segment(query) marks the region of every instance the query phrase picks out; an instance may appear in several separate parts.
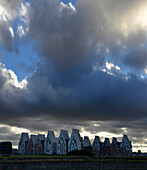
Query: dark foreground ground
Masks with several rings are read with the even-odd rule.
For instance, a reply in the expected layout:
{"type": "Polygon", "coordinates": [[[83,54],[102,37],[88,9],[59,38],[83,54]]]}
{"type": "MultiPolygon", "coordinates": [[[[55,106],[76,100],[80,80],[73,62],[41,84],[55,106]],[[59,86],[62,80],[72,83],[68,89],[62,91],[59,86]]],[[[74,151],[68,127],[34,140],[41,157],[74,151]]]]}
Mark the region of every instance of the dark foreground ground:
{"type": "Polygon", "coordinates": [[[140,170],[145,169],[147,170],[147,157],[97,157],[77,156],[27,156],[12,156],[14,155],[6,157],[4,156],[0,156],[0,170],[46,170],[47,169],[52,170],[97,170],[114,169],[121,170],[121,169],[130,170],[128,169],[134,170],[132,169],[140,170]]]}

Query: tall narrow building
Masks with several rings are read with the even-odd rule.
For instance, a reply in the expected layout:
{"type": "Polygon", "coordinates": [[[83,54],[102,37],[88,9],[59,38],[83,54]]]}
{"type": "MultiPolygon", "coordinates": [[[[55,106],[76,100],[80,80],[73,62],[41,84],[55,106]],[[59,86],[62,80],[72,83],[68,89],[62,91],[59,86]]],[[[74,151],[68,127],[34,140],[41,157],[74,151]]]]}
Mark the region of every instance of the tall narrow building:
{"type": "Polygon", "coordinates": [[[83,145],[84,148],[89,147],[91,147],[91,144],[88,136],[84,136],[83,145]]]}
{"type": "Polygon", "coordinates": [[[113,137],[112,142],[112,144],[111,145],[115,147],[116,147],[120,146],[118,144],[117,138],[113,137]]]}
{"type": "Polygon", "coordinates": [[[93,154],[97,156],[101,155],[100,154],[101,142],[99,136],[95,136],[95,138],[93,142],[92,149],[93,154]]]}
{"type": "Polygon", "coordinates": [[[57,147],[57,139],[55,138],[54,131],[48,131],[48,133],[44,143],[44,154],[53,155],[57,154],[56,153],[57,147]]]}
{"type": "Polygon", "coordinates": [[[24,155],[22,154],[27,154],[27,147],[29,139],[28,133],[22,133],[18,144],[18,153],[24,155]]]}
{"type": "Polygon", "coordinates": [[[128,136],[124,134],[123,137],[122,141],[120,145],[120,147],[125,149],[125,152],[126,156],[130,156],[132,153],[132,148],[131,141],[129,141],[128,136]]]}
{"type": "Polygon", "coordinates": [[[39,155],[44,154],[44,147],[45,135],[39,134],[38,133],[37,139],[35,145],[35,154],[39,155]]]}
{"type": "Polygon", "coordinates": [[[35,153],[35,146],[37,139],[37,135],[31,135],[31,136],[28,143],[27,149],[27,153],[30,155],[36,154],[35,153]]]}
{"type": "Polygon", "coordinates": [[[83,144],[83,148],[84,150],[89,152],[92,153],[92,148],[91,143],[88,136],[84,136],[83,144]]]}
{"type": "Polygon", "coordinates": [[[60,155],[66,155],[68,152],[68,144],[69,138],[68,131],[66,130],[61,130],[60,135],[57,142],[57,154],[60,155]]]}
{"type": "Polygon", "coordinates": [[[79,150],[83,149],[83,142],[81,137],[79,133],[79,130],[75,129],[73,129],[72,132],[71,136],[68,143],[68,151],[71,152],[75,150],[79,150]]]}
{"type": "Polygon", "coordinates": [[[110,146],[111,145],[109,139],[110,138],[105,138],[105,140],[102,146],[110,146]]]}

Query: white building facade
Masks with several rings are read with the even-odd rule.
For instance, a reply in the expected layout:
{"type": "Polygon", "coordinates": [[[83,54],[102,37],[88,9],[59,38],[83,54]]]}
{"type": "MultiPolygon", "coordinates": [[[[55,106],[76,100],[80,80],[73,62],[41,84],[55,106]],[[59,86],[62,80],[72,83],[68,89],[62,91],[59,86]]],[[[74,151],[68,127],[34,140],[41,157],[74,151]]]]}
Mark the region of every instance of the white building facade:
{"type": "Polygon", "coordinates": [[[44,154],[44,147],[45,135],[39,134],[38,133],[37,139],[35,145],[35,154],[40,155],[40,154],[44,154]]]}
{"type": "MultiPolygon", "coordinates": [[[[71,152],[78,150],[84,150],[84,152],[91,152],[95,155],[99,156],[100,155],[115,155],[113,156],[123,155],[130,156],[132,153],[132,148],[131,141],[129,141],[128,136],[124,135],[121,142],[117,142],[117,138],[113,137],[111,145],[109,139],[110,138],[105,138],[104,142],[102,143],[99,137],[100,136],[95,136],[92,146],[88,136],[84,136],[84,141],[80,135],[79,130],[75,129],[72,129],[71,137],[69,139],[68,131],[66,130],[61,130],[60,133],[58,140],[54,135],[54,131],[48,131],[47,137],[45,139],[45,135],[40,135],[42,134],[36,135],[31,135],[29,140],[29,136],[28,133],[22,133],[18,144],[18,153],[23,155],[24,154],[30,154],[34,155],[35,154],[40,155],[38,154],[58,155],[65,155],[71,152]]],[[[77,154],[76,151],[75,154],[77,154]]],[[[81,151],[80,154],[82,153],[81,151]]]]}
{"type": "Polygon", "coordinates": [[[30,156],[31,155],[35,154],[35,147],[37,139],[37,135],[31,135],[31,136],[28,143],[27,148],[27,152],[30,156]]]}
{"type": "Polygon", "coordinates": [[[48,133],[44,143],[44,154],[53,155],[57,154],[56,153],[57,147],[57,139],[55,138],[54,131],[48,131],[48,133]]]}
{"type": "Polygon", "coordinates": [[[66,130],[61,130],[60,135],[57,142],[57,155],[66,155],[68,152],[68,144],[69,138],[68,131],[66,130]]]}
{"type": "Polygon", "coordinates": [[[71,136],[68,143],[68,152],[71,152],[75,150],[82,150],[83,148],[83,142],[81,137],[79,133],[79,130],[75,129],[73,129],[72,132],[71,136]]]}
{"type": "Polygon", "coordinates": [[[120,145],[120,147],[125,148],[126,156],[130,156],[132,153],[132,148],[131,141],[129,141],[128,136],[124,134],[123,137],[122,141],[120,145]]]}
{"type": "Polygon", "coordinates": [[[28,133],[22,133],[19,141],[18,148],[18,153],[21,154],[27,154],[27,147],[29,139],[28,133]]]}

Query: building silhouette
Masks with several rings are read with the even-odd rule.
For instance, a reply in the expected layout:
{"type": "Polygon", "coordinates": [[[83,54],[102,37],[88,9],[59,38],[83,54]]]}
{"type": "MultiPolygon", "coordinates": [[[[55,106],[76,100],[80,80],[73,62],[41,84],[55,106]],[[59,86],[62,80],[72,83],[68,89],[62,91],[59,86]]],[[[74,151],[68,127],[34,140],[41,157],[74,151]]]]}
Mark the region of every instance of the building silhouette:
{"type": "Polygon", "coordinates": [[[84,139],[81,137],[78,129],[72,129],[72,132],[70,138],[67,130],[61,130],[58,138],[55,137],[54,132],[55,131],[48,131],[47,136],[39,134],[40,135],[31,135],[29,139],[29,137],[28,133],[22,133],[18,144],[18,153],[23,155],[26,154],[32,154],[40,155],[38,154],[56,155],[66,155],[71,152],[84,150],[90,152],[94,155],[99,156],[130,156],[132,153],[132,147],[131,140],[130,142],[127,135],[123,135],[122,141],[120,142],[117,141],[117,138],[113,137],[112,139],[112,143],[111,144],[109,138],[105,138],[104,143],[100,140],[99,136],[95,136],[92,146],[88,136],[84,136],[84,139]]]}

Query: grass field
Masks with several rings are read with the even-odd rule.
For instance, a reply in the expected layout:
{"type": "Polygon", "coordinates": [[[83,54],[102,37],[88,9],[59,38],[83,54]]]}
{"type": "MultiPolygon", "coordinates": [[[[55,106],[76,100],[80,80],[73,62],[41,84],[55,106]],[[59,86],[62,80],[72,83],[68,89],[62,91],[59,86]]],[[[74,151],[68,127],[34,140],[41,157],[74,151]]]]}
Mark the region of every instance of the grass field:
{"type": "Polygon", "coordinates": [[[2,156],[1,154],[0,159],[0,163],[9,162],[47,162],[45,161],[52,162],[59,162],[63,161],[64,162],[69,161],[74,162],[89,161],[93,162],[94,161],[100,161],[104,162],[111,161],[120,161],[122,160],[128,162],[147,162],[147,157],[128,156],[116,157],[107,157],[97,156],[93,157],[83,156],[58,156],[40,155],[16,155],[2,156]]]}

